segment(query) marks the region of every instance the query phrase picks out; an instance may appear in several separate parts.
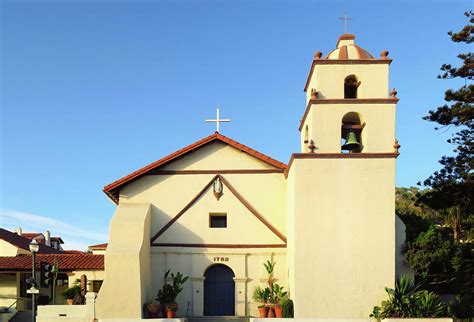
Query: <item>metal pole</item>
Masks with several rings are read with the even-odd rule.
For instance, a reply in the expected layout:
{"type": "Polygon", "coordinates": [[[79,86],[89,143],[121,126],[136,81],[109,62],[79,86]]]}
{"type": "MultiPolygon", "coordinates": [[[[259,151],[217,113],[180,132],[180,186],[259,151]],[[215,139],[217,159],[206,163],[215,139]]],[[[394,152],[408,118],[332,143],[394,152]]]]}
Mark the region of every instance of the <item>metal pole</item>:
{"type": "MultiPolygon", "coordinates": [[[[32,278],[33,286],[35,287],[36,276],[35,263],[35,252],[32,252],[32,278]]],[[[35,305],[35,295],[36,294],[32,293],[32,322],[36,322],[35,305]]]]}

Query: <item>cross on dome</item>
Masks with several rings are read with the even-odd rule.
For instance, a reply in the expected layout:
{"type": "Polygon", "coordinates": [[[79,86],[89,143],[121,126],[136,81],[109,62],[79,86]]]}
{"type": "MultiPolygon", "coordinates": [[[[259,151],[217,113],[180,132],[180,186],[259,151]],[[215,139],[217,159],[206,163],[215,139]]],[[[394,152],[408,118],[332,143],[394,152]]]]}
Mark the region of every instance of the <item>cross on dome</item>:
{"type": "Polygon", "coordinates": [[[215,122],[216,124],[216,133],[219,133],[220,129],[220,123],[223,122],[229,122],[232,120],[230,119],[220,119],[219,108],[217,108],[216,115],[216,119],[207,119],[204,121],[209,122],[215,122]]]}
{"type": "Polygon", "coordinates": [[[345,12],[344,15],[344,17],[337,18],[340,20],[344,20],[344,34],[347,34],[347,21],[349,20],[353,20],[353,19],[348,17],[347,14],[347,12],[345,12]]]}

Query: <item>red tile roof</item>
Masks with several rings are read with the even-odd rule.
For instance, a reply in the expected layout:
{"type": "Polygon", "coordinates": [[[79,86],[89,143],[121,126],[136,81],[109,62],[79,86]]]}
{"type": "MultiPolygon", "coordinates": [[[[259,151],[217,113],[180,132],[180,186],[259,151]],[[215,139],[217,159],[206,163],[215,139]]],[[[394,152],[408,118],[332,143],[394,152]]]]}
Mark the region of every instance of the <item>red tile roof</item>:
{"type": "Polygon", "coordinates": [[[88,246],[89,251],[90,250],[106,250],[106,249],[108,245],[108,243],[103,243],[101,244],[94,245],[88,246]]]}
{"type": "MultiPolygon", "coordinates": [[[[29,251],[29,245],[32,240],[23,236],[19,236],[17,233],[6,230],[7,229],[0,228],[0,239],[1,239],[19,248],[29,251]]],[[[57,254],[61,253],[61,251],[45,245],[41,243],[39,245],[39,249],[38,254],[57,254]]]]}
{"type": "Polygon", "coordinates": [[[33,232],[27,233],[22,232],[21,235],[23,237],[31,239],[36,237],[40,235],[42,235],[42,233],[37,233],[33,232]]]}
{"type": "Polygon", "coordinates": [[[118,203],[118,197],[121,187],[145,175],[150,171],[162,166],[182,156],[187,153],[202,147],[214,141],[220,141],[244,152],[276,168],[283,170],[287,169],[287,165],[248,147],[216,132],[215,133],[181,149],[167,156],[144,167],[110,184],[104,187],[103,190],[115,203],[118,203]]]}
{"type": "Polygon", "coordinates": [[[84,252],[79,250],[63,250],[62,253],[65,254],[84,254],[84,252]]]}
{"type": "MultiPolygon", "coordinates": [[[[36,257],[36,269],[39,270],[40,266],[40,262],[47,262],[53,265],[56,257],[58,262],[59,271],[88,270],[104,270],[104,255],[80,254],[59,254],[55,255],[51,254],[38,254],[36,257]]],[[[26,271],[31,270],[32,260],[31,255],[20,255],[13,257],[8,257],[0,256],[0,271],[26,271]]]]}

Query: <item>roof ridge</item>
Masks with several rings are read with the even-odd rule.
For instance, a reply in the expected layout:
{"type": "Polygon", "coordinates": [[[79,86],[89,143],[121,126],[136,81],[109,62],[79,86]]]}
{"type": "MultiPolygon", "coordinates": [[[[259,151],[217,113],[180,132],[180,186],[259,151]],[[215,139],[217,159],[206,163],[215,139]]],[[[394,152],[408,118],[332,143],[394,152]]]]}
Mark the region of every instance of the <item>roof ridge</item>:
{"type": "Polygon", "coordinates": [[[247,146],[217,132],[216,132],[208,136],[170,154],[119,179],[105,186],[102,190],[116,203],[118,203],[118,199],[113,190],[117,189],[121,186],[140,177],[150,171],[164,165],[178,157],[185,154],[210,142],[217,139],[223,142],[241,150],[259,159],[264,162],[282,170],[286,169],[287,165],[270,157],[247,146]]]}

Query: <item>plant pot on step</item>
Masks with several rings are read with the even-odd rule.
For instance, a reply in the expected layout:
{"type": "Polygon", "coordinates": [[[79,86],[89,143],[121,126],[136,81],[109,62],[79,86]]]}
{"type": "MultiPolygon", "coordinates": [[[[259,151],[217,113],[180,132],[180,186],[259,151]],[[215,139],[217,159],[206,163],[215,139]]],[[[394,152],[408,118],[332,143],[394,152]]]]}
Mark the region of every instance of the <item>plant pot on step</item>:
{"type": "Polygon", "coordinates": [[[273,306],[268,306],[268,308],[269,308],[267,317],[270,318],[275,318],[275,312],[273,306]]]}
{"type": "Polygon", "coordinates": [[[264,305],[260,306],[258,306],[259,313],[259,317],[262,318],[267,318],[268,316],[269,307],[264,305]]]}
{"type": "Polygon", "coordinates": [[[74,299],[70,298],[72,299],[66,299],[67,304],[69,305],[73,305],[74,299]]]}
{"type": "Polygon", "coordinates": [[[150,318],[159,318],[160,306],[158,303],[152,303],[154,302],[146,304],[147,317],[150,318]]]}
{"type": "Polygon", "coordinates": [[[273,307],[275,313],[275,317],[277,318],[281,318],[283,317],[282,314],[282,305],[278,304],[273,307]]]}
{"type": "Polygon", "coordinates": [[[166,317],[169,319],[176,317],[176,313],[178,308],[178,305],[176,304],[169,304],[167,305],[166,306],[166,317]]]}

